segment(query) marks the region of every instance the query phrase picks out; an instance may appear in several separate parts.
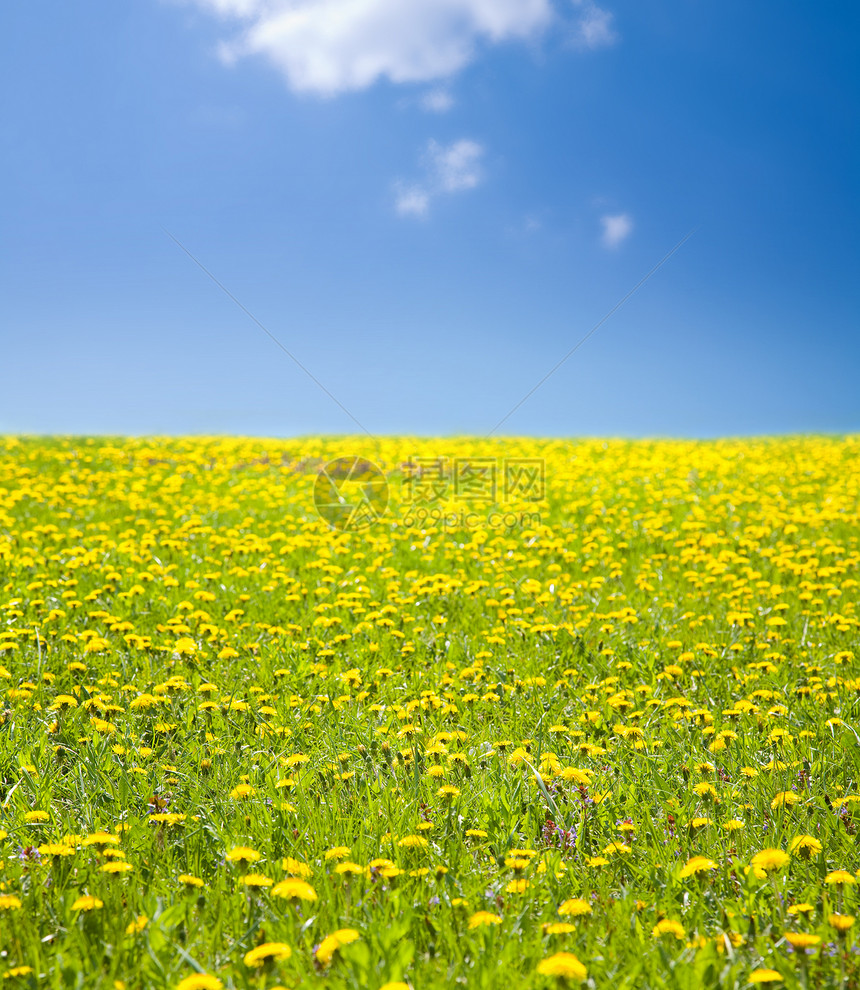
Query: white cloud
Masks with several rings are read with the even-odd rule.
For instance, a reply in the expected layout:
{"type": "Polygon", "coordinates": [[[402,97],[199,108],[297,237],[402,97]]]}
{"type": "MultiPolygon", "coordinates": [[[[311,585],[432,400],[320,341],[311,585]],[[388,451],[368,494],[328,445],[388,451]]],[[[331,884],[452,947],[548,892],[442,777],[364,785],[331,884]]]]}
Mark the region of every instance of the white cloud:
{"type": "Polygon", "coordinates": [[[220,46],[223,57],[229,61],[252,54],[267,56],[283,73],[292,89],[328,95],[365,88],[384,78],[396,83],[429,82],[449,77],[472,61],[480,45],[533,39],[550,25],[556,16],[552,0],[185,0],[219,15],[237,20],[240,34],[220,46]]]}
{"type": "Polygon", "coordinates": [[[478,185],[482,177],[480,162],[483,155],[483,147],[475,141],[463,139],[444,147],[431,139],[428,146],[428,154],[436,186],[447,193],[474,188],[478,185]]]}
{"type": "Polygon", "coordinates": [[[253,16],[255,12],[261,5],[259,0],[205,0],[205,3],[198,4],[212,9],[216,13],[223,16],[248,17],[253,16]]]}
{"type": "Polygon", "coordinates": [[[477,187],[483,179],[481,161],[484,155],[483,145],[470,139],[461,139],[448,145],[442,145],[433,140],[429,141],[423,157],[426,175],[423,182],[409,185],[397,184],[395,207],[400,216],[426,216],[433,199],[440,195],[465,191],[477,187]]]}
{"type": "Polygon", "coordinates": [[[420,105],[425,111],[437,113],[444,113],[450,110],[454,104],[454,99],[450,92],[442,88],[436,88],[426,92],[420,100],[420,105]]]}
{"type": "Polygon", "coordinates": [[[420,186],[399,186],[397,192],[395,206],[397,213],[401,216],[409,216],[422,217],[426,215],[429,208],[430,197],[428,192],[420,186]]]}
{"type": "Polygon", "coordinates": [[[612,13],[601,8],[591,0],[573,0],[574,6],[580,9],[581,15],[575,29],[574,36],[574,41],[577,46],[589,49],[596,49],[612,46],[618,40],[618,36],[613,26],[614,17],[612,13]]]}
{"type": "Polygon", "coordinates": [[[614,215],[604,215],[600,221],[603,228],[602,243],[609,248],[617,247],[630,235],[633,229],[633,221],[629,214],[622,213],[614,215]]]}

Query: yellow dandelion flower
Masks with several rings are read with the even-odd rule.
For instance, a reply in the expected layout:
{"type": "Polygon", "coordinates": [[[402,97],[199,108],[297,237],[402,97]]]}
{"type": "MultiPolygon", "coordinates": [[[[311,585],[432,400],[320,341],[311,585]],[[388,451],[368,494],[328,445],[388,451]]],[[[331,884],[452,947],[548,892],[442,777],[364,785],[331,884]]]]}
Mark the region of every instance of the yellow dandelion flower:
{"type": "Polygon", "coordinates": [[[221,980],[211,975],[202,973],[197,973],[186,977],[177,984],[176,990],[222,990],[223,984],[221,980]]]}
{"type": "Polygon", "coordinates": [[[789,861],[790,857],[783,850],[770,848],[767,848],[757,853],[752,857],[751,864],[754,869],[758,871],[771,872],[783,868],[789,861]]]}
{"type": "Polygon", "coordinates": [[[589,903],[583,898],[571,898],[566,900],[559,906],[558,911],[559,915],[564,916],[578,916],[587,915],[592,913],[592,909],[589,903]]]}
{"type": "Polygon", "coordinates": [[[783,977],[778,971],[767,968],[759,968],[752,971],[748,977],[748,981],[753,984],[761,984],[783,982],[783,977]]]}
{"type": "Polygon", "coordinates": [[[102,831],[98,831],[87,835],[80,840],[81,846],[88,847],[94,845],[117,845],[120,841],[119,836],[112,833],[102,831]]]}
{"type": "Polygon", "coordinates": [[[801,835],[793,838],[790,842],[788,847],[791,854],[804,859],[808,859],[821,853],[823,848],[822,843],[814,837],[809,835],[801,835]]]}
{"type": "Polygon", "coordinates": [[[851,928],[855,922],[855,916],[851,915],[845,915],[837,913],[831,913],[828,918],[828,923],[834,928],[841,933],[845,932],[851,928]]]}
{"type": "Polygon", "coordinates": [[[468,925],[469,930],[485,926],[500,925],[502,922],[502,917],[491,912],[485,911],[478,911],[469,918],[468,925]]]}
{"type": "Polygon", "coordinates": [[[347,928],[338,930],[325,938],[322,941],[315,951],[315,956],[318,962],[323,965],[327,965],[331,962],[334,955],[340,948],[353,942],[360,938],[360,934],[356,929],[347,928]]]}
{"type": "Polygon", "coordinates": [[[282,861],[282,868],[288,875],[296,877],[309,878],[312,874],[312,869],[306,864],[300,861],[290,857],[285,857],[282,861]]]}
{"type": "Polygon", "coordinates": [[[693,856],[681,870],[679,876],[683,878],[707,873],[712,870],[717,868],[718,864],[714,861],[704,856],[693,856]]]}
{"type": "Polygon", "coordinates": [[[54,703],[49,708],[49,710],[54,710],[61,711],[65,709],[78,708],[78,701],[72,696],[64,694],[60,694],[55,699],[54,703]]]}
{"type": "Polygon", "coordinates": [[[365,868],[359,864],[349,861],[344,861],[336,866],[334,870],[335,874],[344,875],[357,875],[364,874],[365,868]]]}
{"type": "Polygon", "coordinates": [[[520,871],[528,867],[531,861],[531,858],[509,856],[504,861],[505,866],[516,871],[520,871]]]}
{"type": "Polygon", "coordinates": [[[679,921],[667,918],[659,921],[652,929],[652,936],[658,938],[664,935],[671,935],[680,940],[684,939],[685,935],[685,930],[679,921]]]}
{"type": "Polygon", "coordinates": [[[304,880],[297,878],[289,877],[274,885],[271,890],[272,896],[288,899],[296,899],[308,901],[317,901],[317,894],[313,887],[304,880]]]}
{"type": "Polygon", "coordinates": [[[829,885],[852,885],[856,883],[854,876],[847,871],[839,869],[827,874],[824,882],[829,885]]]}
{"type": "Polygon", "coordinates": [[[821,936],[808,933],[800,933],[788,932],[783,936],[789,944],[794,948],[799,948],[804,949],[816,946],[822,941],[821,936]]]}
{"type": "Polygon", "coordinates": [[[694,793],[700,797],[714,799],[717,795],[716,789],[709,783],[705,782],[701,782],[696,784],[693,788],[694,793]]]}
{"type": "Polygon", "coordinates": [[[584,981],[587,977],[587,969],[574,953],[564,952],[559,952],[538,962],[537,971],[540,975],[556,977],[567,980],[584,981]]]}
{"type": "Polygon", "coordinates": [[[603,855],[628,855],[631,851],[631,847],[626,844],[618,842],[612,842],[603,849],[603,855]]]}
{"type": "Polygon", "coordinates": [[[100,872],[111,874],[120,874],[130,872],[135,868],[131,864],[122,860],[115,860],[103,864],[100,868],[100,872]]]}
{"type": "Polygon", "coordinates": [[[591,785],[591,776],[586,772],[570,767],[565,767],[557,774],[561,779],[568,783],[573,783],[577,785],[583,785],[587,787],[591,785]]]}
{"type": "Polygon", "coordinates": [[[284,943],[278,942],[263,943],[246,953],[243,960],[246,966],[254,968],[263,966],[269,960],[280,961],[288,959],[292,954],[292,950],[290,946],[284,943]]]}
{"type": "Polygon", "coordinates": [[[351,851],[350,847],[342,846],[338,846],[327,850],[324,854],[324,858],[327,862],[333,859],[343,859],[349,855],[351,851]]]}
{"type": "Polygon", "coordinates": [[[236,846],[226,853],[225,859],[229,862],[251,863],[259,861],[262,858],[260,853],[252,848],[243,846],[236,846]]]}
{"type": "Polygon", "coordinates": [[[104,905],[102,901],[96,897],[91,895],[84,895],[77,898],[72,905],[72,910],[83,911],[88,911],[101,909],[104,905]]]}
{"type": "Polygon", "coordinates": [[[62,842],[59,843],[48,843],[40,845],[38,848],[39,853],[44,856],[72,856],[76,851],[75,846],[62,842]]]}
{"type": "Polygon", "coordinates": [[[429,845],[428,840],[419,835],[406,835],[397,842],[397,846],[401,848],[414,849],[424,849],[429,845]]]}
{"type": "Polygon", "coordinates": [[[259,873],[249,873],[242,877],[240,881],[243,885],[251,887],[269,887],[273,885],[274,881],[269,877],[259,873]]]}
{"type": "Polygon", "coordinates": [[[183,824],[187,817],[184,813],[168,812],[160,812],[148,816],[148,822],[155,824],[161,824],[169,826],[174,826],[183,824]]]}
{"type": "Polygon", "coordinates": [[[523,878],[521,879],[515,879],[510,881],[505,887],[505,891],[508,893],[522,893],[530,887],[530,880],[523,878]]]}
{"type": "Polygon", "coordinates": [[[243,800],[252,797],[256,794],[256,789],[248,783],[242,783],[234,787],[230,792],[230,797],[234,800],[243,800]]]}
{"type": "Polygon", "coordinates": [[[177,877],[178,881],[188,887],[201,888],[205,886],[204,880],[196,876],[187,874],[182,874],[177,877]]]}

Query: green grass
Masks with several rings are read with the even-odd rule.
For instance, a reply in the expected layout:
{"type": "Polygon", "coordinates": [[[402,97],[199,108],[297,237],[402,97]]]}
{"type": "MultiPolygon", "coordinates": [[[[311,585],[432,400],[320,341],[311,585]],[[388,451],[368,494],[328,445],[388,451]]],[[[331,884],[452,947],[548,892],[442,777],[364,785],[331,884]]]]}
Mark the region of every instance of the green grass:
{"type": "Polygon", "coordinates": [[[228,987],[380,987],[401,980],[413,987],[549,987],[566,982],[540,970],[558,951],[576,954],[593,988],[745,988],[758,970],[774,970],[788,988],[860,984],[857,924],[840,933],[830,916],[855,914],[857,884],[827,882],[834,869],[856,874],[860,767],[857,591],[860,565],[857,438],[714,442],[382,441],[121,440],[0,438],[0,970],[11,987],[173,988],[197,972],[228,987]],[[453,497],[428,505],[451,524],[412,529],[401,465],[413,456],[473,459],[517,458],[543,459],[547,486],[541,498],[483,503],[453,497]],[[313,508],[317,466],[354,452],[373,460],[388,474],[391,503],[379,522],[364,530],[332,530],[313,508]],[[800,835],[821,844],[766,874],[750,865],[761,849],[789,850],[800,835]],[[303,872],[316,900],[279,898],[277,883],[303,872]],[[254,968],[245,954],[267,943],[286,943],[292,955],[254,968]],[[584,898],[592,911],[567,918],[558,908],[569,898],[584,898]],[[806,955],[785,938],[801,931],[821,939],[806,955]],[[358,936],[327,955],[325,938],[347,928],[358,936]],[[699,875],[680,876],[694,855],[717,864],[699,875]],[[248,864],[226,858],[239,845],[260,854],[248,864]],[[652,933],[662,918],[679,922],[681,935],[652,933]],[[487,506],[525,524],[494,525],[487,506]],[[478,911],[495,915],[499,923],[468,927],[478,911]],[[103,904],[89,911],[73,905],[88,894],[103,904]]]}

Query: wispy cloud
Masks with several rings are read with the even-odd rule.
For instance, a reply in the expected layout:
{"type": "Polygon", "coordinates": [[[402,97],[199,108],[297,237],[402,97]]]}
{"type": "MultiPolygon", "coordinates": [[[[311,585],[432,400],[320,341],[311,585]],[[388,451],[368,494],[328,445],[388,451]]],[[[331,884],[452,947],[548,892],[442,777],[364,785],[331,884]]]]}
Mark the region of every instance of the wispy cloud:
{"type": "Polygon", "coordinates": [[[430,200],[428,192],[420,186],[408,186],[398,185],[396,192],[395,208],[397,213],[401,216],[424,217],[428,212],[430,200]]]}
{"type": "Polygon", "coordinates": [[[428,145],[428,155],[436,186],[446,192],[460,191],[476,187],[481,180],[482,175],[480,163],[484,150],[482,146],[473,140],[461,139],[447,146],[441,145],[431,140],[428,145]]]}
{"type": "Polygon", "coordinates": [[[450,92],[443,88],[436,88],[430,90],[424,94],[420,101],[420,105],[425,111],[435,113],[447,113],[454,105],[454,99],[450,92]]]}
{"type": "Polygon", "coordinates": [[[229,62],[248,55],[264,55],[282,71],[291,89],[328,95],[365,88],[384,78],[396,83],[423,83],[446,79],[470,63],[482,47],[511,41],[530,41],[542,33],[557,16],[552,0],[184,0],[235,22],[235,35],[221,45],[221,54],[229,62]]]}
{"type": "Polygon", "coordinates": [[[406,185],[400,182],[396,186],[395,208],[400,216],[425,216],[433,200],[440,195],[465,191],[476,188],[483,179],[482,162],[485,148],[476,141],[464,138],[445,145],[432,140],[428,142],[423,157],[425,176],[424,181],[406,185]]]}
{"type": "Polygon", "coordinates": [[[633,218],[627,213],[612,215],[604,215],[600,220],[603,230],[601,240],[604,246],[608,248],[616,248],[633,233],[633,218]]]}
{"type": "Polygon", "coordinates": [[[581,12],[575,27],[573,39],[576,46],[593,50],[613,46],[618,40],[618,35],[613,25],[614,15],[610,12],[600,7],[592,0],[572,0],[573,4],[581,12]]]}

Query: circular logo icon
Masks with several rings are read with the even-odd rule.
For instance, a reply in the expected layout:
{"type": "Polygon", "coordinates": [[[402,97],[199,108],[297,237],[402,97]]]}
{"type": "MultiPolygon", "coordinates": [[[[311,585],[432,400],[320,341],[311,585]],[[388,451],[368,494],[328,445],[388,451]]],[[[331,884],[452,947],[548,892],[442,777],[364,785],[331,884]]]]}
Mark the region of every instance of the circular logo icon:
{"type": "Polygon", "coordinates": [[[331,462],[319,471],[314,488],[314,502],[320,516],[334,528],[342,531],[363,529],[375,522],[385,513],[388,502],[388,485],[384,474],[378,466],[362,458],[354,457],[341,457],[331,462]]]}

